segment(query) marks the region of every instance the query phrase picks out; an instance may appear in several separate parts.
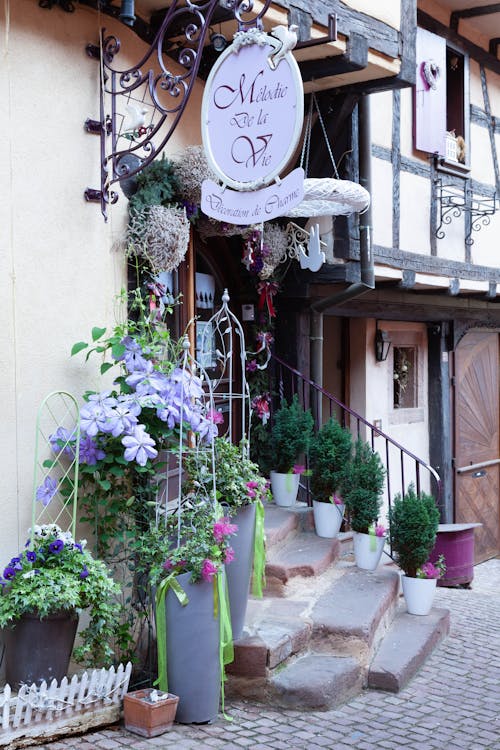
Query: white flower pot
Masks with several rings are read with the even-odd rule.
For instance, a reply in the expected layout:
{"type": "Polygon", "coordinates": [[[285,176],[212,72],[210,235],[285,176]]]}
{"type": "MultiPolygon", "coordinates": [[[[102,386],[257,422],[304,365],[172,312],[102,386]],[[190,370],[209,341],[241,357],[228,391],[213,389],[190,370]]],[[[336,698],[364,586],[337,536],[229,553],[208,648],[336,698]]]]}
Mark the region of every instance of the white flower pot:
{"type": "Polygon", "coordinates": [[[437,579],[424,579],[409,577],[402,574],[402,587],[407,607],[408,613],[415,615],[427,615],[431,610],[437,583],[437,579]]]}
{"type": "Polygon", "coordinates": [[[271,487],[274,500],[278,506],[285,507],[290,507],[294,505],[297,498],[300,476],[299,474],[287,473],[279,473],[272,470],[270,473],[271,487]]]}
{"type": "Polygon", "coordinates": [[[358,568],[371,571],[376,569],[380,561],[386,540],[386,538],[357,532],[353,533],[353,540],[355,561],[358,568]]]}
{"type": "Polygon", "coordinates": [[[326,538],[335,538],[340,529],[344,513],[345,506],[327,502],[313,501],[313,511],[316,533],[318,536],[326,538]]]}

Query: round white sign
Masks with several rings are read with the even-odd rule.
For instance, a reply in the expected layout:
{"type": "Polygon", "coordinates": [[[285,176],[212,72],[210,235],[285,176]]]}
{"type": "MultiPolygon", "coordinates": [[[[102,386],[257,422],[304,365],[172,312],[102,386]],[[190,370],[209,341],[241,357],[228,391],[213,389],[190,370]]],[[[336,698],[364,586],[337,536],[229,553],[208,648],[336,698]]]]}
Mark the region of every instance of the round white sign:
{"type": "Polygon", "coordinates": [[[212,69],[206,84],[202,107],[202,134],[205,151],[211,167],[223,183],[238,190],[255,190],[270,183],[285,168],[294,152],[300,136],[303,120],[303,84],[298,66],[290,51],[283,55],[274,69],[270,61],[276,53],[276,41],[267,43],[268,35],[261,33],[261,42],[240,46],[236,51],[233,44],[227,48],[212,69]]]}

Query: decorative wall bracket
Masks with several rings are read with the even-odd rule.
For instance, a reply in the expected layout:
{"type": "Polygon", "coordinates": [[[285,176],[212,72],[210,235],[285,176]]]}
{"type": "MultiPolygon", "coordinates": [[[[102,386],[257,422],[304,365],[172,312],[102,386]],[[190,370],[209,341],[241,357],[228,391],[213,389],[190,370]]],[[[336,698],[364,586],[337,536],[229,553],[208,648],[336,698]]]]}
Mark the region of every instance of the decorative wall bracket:
{"type": "Polygon", "coordinates": [[[474,194],[470,187],[465,183],[464,188],[454,185],[443,185],[442,179],[437,178],[435,182],[437,205],[437,227],[434,233],[437,239],[443,239],[446,234],[443,226],[451,224],[452,218],[458,218],[463,214],[465,218],[465,244],[470,247],[474,242],[471,236],[473,231],[479,231],[482,227],[490,224],[490,216],[494,214],[497,209],[496,198],[496,192],[491,196],[481,196],[474,194]]]}
{"type": "MultiPolygon", "coordinates": [[[[197,4],[190,0],[173,0],[153,41],[143,58],[132,68],[117,70],[114,65],[121,46],[120,40],[112,35],[106,36],[103,29],[100,42],[101,76],[100,126],[96,126],[95,121],[87,120],[86,127],[89,132],[98,132],[101,140],[101,191],[86,188],[85,195],[87,200],[100,200],[102,213],[106,221],[108,204],[116,202],[118,195],[111,186],[132,177],[151,162],[162,151],[183,115],[198,73],[203,49],[209,34],[211,20],[220,5],[220,0],[209,0],[197,4]],[[181,72],[175,73],[171,70],[172,58],[180,65],[181,72]]],[[[265,0],[258,13],[252,14],[253,0],[226,0],[225,9],[231,11],[238,25],[239,31],[262,27],[262,19],[272,0],[265,0]]]]}

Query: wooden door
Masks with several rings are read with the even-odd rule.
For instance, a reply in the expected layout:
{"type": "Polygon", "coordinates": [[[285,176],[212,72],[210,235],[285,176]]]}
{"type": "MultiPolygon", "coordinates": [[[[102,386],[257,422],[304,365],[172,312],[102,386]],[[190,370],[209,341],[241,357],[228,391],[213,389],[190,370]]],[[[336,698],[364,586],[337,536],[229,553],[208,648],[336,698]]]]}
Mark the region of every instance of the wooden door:
{"type": "Polygon", "coordinates": [[[460,342],[455,352],[455,386],[454,390],[455,412],[455,523],[480,522],[483,526],[475,530],[475,554],[477,563],[500,553],[500,434],[499,425],[500,419],[499,334],[491,331],[473,331],[466,334],[460,342]]]}

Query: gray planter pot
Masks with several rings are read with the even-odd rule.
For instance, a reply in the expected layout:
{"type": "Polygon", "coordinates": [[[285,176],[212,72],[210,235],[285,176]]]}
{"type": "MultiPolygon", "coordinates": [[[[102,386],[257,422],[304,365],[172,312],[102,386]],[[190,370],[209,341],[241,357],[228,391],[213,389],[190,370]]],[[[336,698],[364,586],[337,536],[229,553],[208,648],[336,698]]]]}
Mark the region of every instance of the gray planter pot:
{"type": "Polygon", "coordinates": [[[186,573],[178,576],[177,580],[187,595],[189,603],[182,607],[172,589],[168,591],[165,598],[166,621],[167,674],[169,691],[179,697],[176,721],[182,723],[205,723],[218,718],[221,682],[219,650],[220,632],[219,618],[220,606],[214,618],[214,583],[202,581],[190,584],[191,573],[186,573]]]}
{"type": "Polygon", "coordinates": [[[78,615],[74,612],[62,612],[40,619],[37,615],[25,614],[12,627],[3,629],[3,637],[5,645],[6,682],[15,690],[23,683],[40,685],[44,680],[48,683],[54,679],[60,682],[67,672],[75,638],[78,622],[78,615]]]}
{"type": "Polygon", "coordinates": [[[245,619],[253,564],[256,508],[254,503],[238,508],[235,515],[231,516],[231,520],[238,525],[238,532],[229,541],[235,552],[235,560],[226,566],[226,574],[231,617],[233,640],[238,640],[242,635],[245,619]]]}

